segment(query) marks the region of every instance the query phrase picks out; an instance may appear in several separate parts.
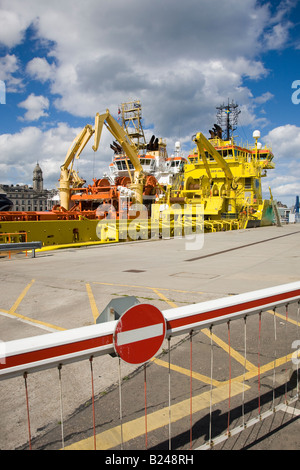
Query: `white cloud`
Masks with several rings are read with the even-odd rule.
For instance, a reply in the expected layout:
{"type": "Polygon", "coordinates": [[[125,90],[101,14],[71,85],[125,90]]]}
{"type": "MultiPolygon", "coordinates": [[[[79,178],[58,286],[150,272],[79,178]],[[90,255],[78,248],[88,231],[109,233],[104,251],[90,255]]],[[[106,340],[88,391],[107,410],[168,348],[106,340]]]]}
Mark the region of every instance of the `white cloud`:
{"type": "Polygon", "coordinates": [[[34,79],[41,81],[43,83],[47,81],[55,78],[55,67],[52,63],[52,65],[48,64],[50,63],[44,58],[37,57],[28,62],[26,69],[26,72],[34,79]]]}
{"type": "Polygon", "coordinates": [[[11,54],[7,54],[0,58],[0,79],[6,83],[6,88],[7,92],[12,92],[10,93],[20,91],[24,86],[21,78],[14,77],[14,73],[16,73],[19,69],[19,61],[16,56],[17,55],[11,54]]]}
{"type": "Polygon", "coordinates": [[[272,130],[264,137],[264,141],[271,144],[273,149],[275,149],[276,153],[276,160],[281,160],[287,162],[292,160],[299,161],[300,159],[299,149],[300,147],[300,127],[293,125],[288,124],[283,126],[278,127],[272,130]]]}
{"type": "Polygon", "coordinates": [[[41,96],[37,96],[32,93],[28,97],[25,101],[21,102],[18,106],[27,110],[24,116],[21,120],[30,121],[35,121],[43,117],[49,115],[45,112],[49,107],[49,101],[47,97],[41,96]]]}
{"type": "MultiPolygon", "coordinates": [[[[254,0],[228,0],[224,2],[217,0],[188,0],[182,2],[171,0],[160,0],[144,1],[136,0],[105,2],[90,0],[79,2],[52,0],[51,6],[44,0],[13,0],[2,0],[3,9],[10,13],[10,23],[15,32],[11,44],[22,41],[24,26],[31,23],[35,25],[37,39],[53,42],[47,58],[55,58],[55,66],[45,58],[37,57],[30,61],[26,70],[29,76],[44,83],[50,79],[51,92],[58,96],[53,103],[58,109],[82,117],[91,116],[108,108],[115,113],[119,103],[137,98],[141,99],[149,122],[156,123],[158,131],[168,137],[175,135],[178,129],[171,128],[175,118],[180,121],[181,134],[187,134],[196,124],[209,126],[202,115],[210,109],[208,118],[213,120],[212,107],[229,98],[242,99],[242,104],[248,105],[252,98],[247,88],[243,86],[243,78],[258,79],[267,73],[258,55],[273,40],[276,33],[276,43],[284,44],[285,36],[278,26],[288,8],[285,1],[273,18],[268,5],[260,5],[254,0]],[[190,108],[188,117],[187,102],[190,108]]],[[[285,24],[284,31],[288,31],[289,25],[285,24]]]]}
{"type": "Polygon", "coordinates": [[[300,127],[288,124],[288,125],[278,127],[269,132],[262,140],[266,143],[271,146],[274,156],[275,170],[269,170],[268,175],[267,182],[264,181],[264,186],[266,192],[270,185],[274,196],[274,197],[280,200],[280,198],[286,198],[288,204],[292,204],[295,200],[295,196],[300,194],[300,157],[299,153],[300,139],[300,127]]]}
{"type": "Polygon", "coordinates": [[[269,33],[266,34],[264,38],[265,42],[266,49],[271,50],[278,50],[284,47],[289,37],[289,30],[291,26],[291,23],[288,23],[284,24],[276,24],[269,33]]]}
{"type": "MultiPolygon", "coordinates": [[[[215,121],[215,106],[232,98],[241,105],[241,124],[263,127],[267,122],[266,118],[256,119],[257,108],[272,98],[270,91],[254,97],[249,86],[250,80],[259,80],[269,74],[259,55],[269,49],[282,48],[288,43],[291,24],[285,18],[293,3],[289,0],[281,1],[275,13],[271,13],[271,4],[248,0],[187,0],[183,2],[171,0],[127,0],[74,2],[70,0],[38,0],[1,0],[3,14],[0,18],[0,42],[9,48],[22,43],[28,25],[35,25],[34,37],[49,45],[47,57],[35,57],[26,66],[26,79],[38,81],[47,86],[53,96],[52,103],[59,110],[89,120],[98,112],[104,112],[108,107],[114,115],[120,103],[138,98],[142,101],[145,123],[154,126],[153,133],[174,142],[179,139],[192,147],[190,136],[196,132],[208,130],[215,121]]],[[[43,158],[51,175],[53,175],[70,143],[73,130],[60,124],[45,132],[33,127],[21,130],[22,140],[19,133],[6,138],[11,144],[10,153],[2,152],[0,161],[9,162],[10,157],[18,154],[15,145],[20,145],[19,158],[24,159],[24,141],[28,147],[26,157],[31,164],[43,158]],[[63,152],[64,140],[68,143],[63,152]]],[[[51,112],[46,97],[32,94],[20,104],[26,111],[24,119],[35,121],[51,112]]],[[[7,80],[13,84],[19,68],[17,57],[8,53],[4,62],[7,80]]],[[[273,145],[276,160],[287,154],[278,128],[267,136],[273,145]]],[[[94,157],[88,151],[82,164],[86,173],[91,176],[91,163],[94,157]]],[[[294,151],[298,143],[291,134],[288,147],[294,151]]],[[[101,168],[106,166],[110,154],[105,149],[101,168]]],[[[19,83],[15,83],[15,89],[23,83],[19,77],[19,83]]],[[[26,173],[31,178],[31,170],[26,173]]],[[[287,126],[285,132],[291,131],[287,126]]]]}
{"type": "Polygon", "coordinates": [[[9,47],[13,47],[21,42],[23,38],[25,30],[29,26],[30,22],[29,17],[32,16],[27,14],[23,11],[18,12],[17,8],[15,12],[11,7],[11,5],[7,4],[7,10],[3,5],[0,14],[0,44],[9,47]]]}
{"type": "MultiPolygon", "coordinates": [[[[60,167],[64,162],[66,154],[74,139],[81,130],[80,128],[74,128],[70,127],[65,123],[58,123],[57,126],[45,131],[33,126],[23,128],[18,133],[12,134],[0,134],[1,161],[0,165],[1,173],[1,179],[0,184],[15,184],[17,180],[21,184],[31,184],[33,171],[38,160],[43,172],[44,182],[44,186],[50,189],[58,186],[58,181],[60,174],[60,167]]],[[[74,161],[74,168],[79,171],[79,175],[91,185],[93,177],[100,178],[107,169],[111,159],[111,152],[109,145],[111,142],[111,137],[107,130],[103,128],[103,133],[99,149],[96,154],[92,149],[93,141],[91,140],[84,150],[79,160],[74,161]]]]}

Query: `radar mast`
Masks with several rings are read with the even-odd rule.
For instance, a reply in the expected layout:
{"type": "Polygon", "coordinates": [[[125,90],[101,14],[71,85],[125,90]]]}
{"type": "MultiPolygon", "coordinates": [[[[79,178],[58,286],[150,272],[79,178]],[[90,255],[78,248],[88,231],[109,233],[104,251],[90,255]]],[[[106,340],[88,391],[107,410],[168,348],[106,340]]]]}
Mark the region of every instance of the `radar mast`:
{"type": "Polygon", "coordinates": [[[230,141],[233,136],[233,132],[237,129],[238,116],[241,111],[237,108],[240,106],[233,101],[230,103],[228,99],[228,103],[226,106],[225,104],[221,105],[216,108],[218,110],[217,114],[217,118],[218,124],[223,129],[223,140],[230,141]]]}

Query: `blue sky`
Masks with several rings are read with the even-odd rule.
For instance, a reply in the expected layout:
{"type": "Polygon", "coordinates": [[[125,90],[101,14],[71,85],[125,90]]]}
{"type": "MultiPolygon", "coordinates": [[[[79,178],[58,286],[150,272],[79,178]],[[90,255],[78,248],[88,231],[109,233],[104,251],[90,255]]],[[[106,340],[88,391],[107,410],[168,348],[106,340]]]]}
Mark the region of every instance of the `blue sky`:
{"type": "MultiPolygon", "coordinates": [[[[292,103],[293,82],[300,80],[300,7],[298,0],[257,1],[253,0],[126,0],[51,1],[37,0],[0,0],[0,77],[6,88],[6,102],[0,105],[0,184],[31,184],[34,166],[38,160],[43,170],[45,187],[57,187],[60,166],[75,136],[87,124],[93,124],[96,112],[104,113],[107,108],[116,116],[120,103],[135,99],[141,100],[146,134],[150,136],[154,133],[167,139],[169,155],[173,152],[175,141],[180,140],[186,156],[192,147],[191,136],[200,131],[206,135],[216,120],[216,106],[233,99],[240,105],[241,113],[237,133],[240,139],[252,141],[253,129],[261,130],[261,142],[271,144],[275,156],[276,170],[270,170],[263,186],[266,198],[271,185],[274,197],[290,206],[300,192],[300,104],[292,103]]],[[[111,136],[104,132],[97,155],[92,150],[92,142],[85,150],[76,165],[80,175],[90,183],[94,177],[100,178],[107,169],[112,156],[110,148],[111,136]]]]}

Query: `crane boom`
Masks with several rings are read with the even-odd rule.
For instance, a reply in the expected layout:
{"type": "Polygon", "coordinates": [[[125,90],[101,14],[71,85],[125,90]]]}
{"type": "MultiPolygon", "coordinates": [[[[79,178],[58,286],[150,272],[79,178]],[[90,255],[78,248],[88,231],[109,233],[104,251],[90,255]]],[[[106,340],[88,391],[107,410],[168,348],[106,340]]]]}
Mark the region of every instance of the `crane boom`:
{"type": "Polygon", "coordinates": [[[225,175],[228,180],[233,180],[234,177],[228,164],[220,154],[213,146],[205,137],[202,133],[198,133],[195,139],[196,145],[197,143],[198,150],[203,159],[204,164],[209,177],[211,180],[210,172],[205,155],[205,150],[212,156],[222,169],[224,171],[225,175]]]}
{"type": "Polygon", "coordinates": [[[119,143],[122,147],[125,153],[128,157],[133,165],[137,174],[144,172],[140,163],[137,152],[137,149],[135,145],[131,140],[126,132],[110,114],[108,109],[105,114],[100,115],[97,113],[95,121],[95,140],[93,148],[94,152],[98,149],[102,132],[103,125],[105,124],[107,128],[114,137],[119,143]]]}
{"type": "Polygon", "coordinates": [[[101,115],[97,112],[95,119],[95,125],[94,129],[91,125],[86,125],[84,129],[77,135],[67,153],[64,163],[61,167],[60,186],[60,192],[61,206],[67,210],[69,209],[71,184],[75,183],[77,187],[85,183],[73,170],[73,163],[75,158],[78,159],[83,150],[94,133],[94,144],[92,148],[96,152],[99,146],[103,127],[105,125],[109,131],[122,147],[126,155],[130,160],[134,168],[134,180],[130,187],[135,192],[135,202],[139,203],[143,203],[143,181],[144,177],[142,165],[139,160],[136,146],[131,140],[125,131],[111,115],[107,108],[106,113],[101,115]]]}

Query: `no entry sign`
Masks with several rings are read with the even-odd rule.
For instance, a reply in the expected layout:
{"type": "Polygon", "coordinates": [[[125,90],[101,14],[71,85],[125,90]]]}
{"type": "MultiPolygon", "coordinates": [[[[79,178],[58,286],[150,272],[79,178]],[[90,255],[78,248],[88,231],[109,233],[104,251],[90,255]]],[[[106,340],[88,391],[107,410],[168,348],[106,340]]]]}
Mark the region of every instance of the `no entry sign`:
{"type": "Polygon", "coordinates": [[[166,322],[164,317],[160,310],[154,306],[147,304],[139,304],[132,307],[123,314],[117,323],[114,334],[114,347],[117,354],[127,363],[136,365],[144,363],[150,360],[159,350],[165,338],[166,332],[166,322]]]}

